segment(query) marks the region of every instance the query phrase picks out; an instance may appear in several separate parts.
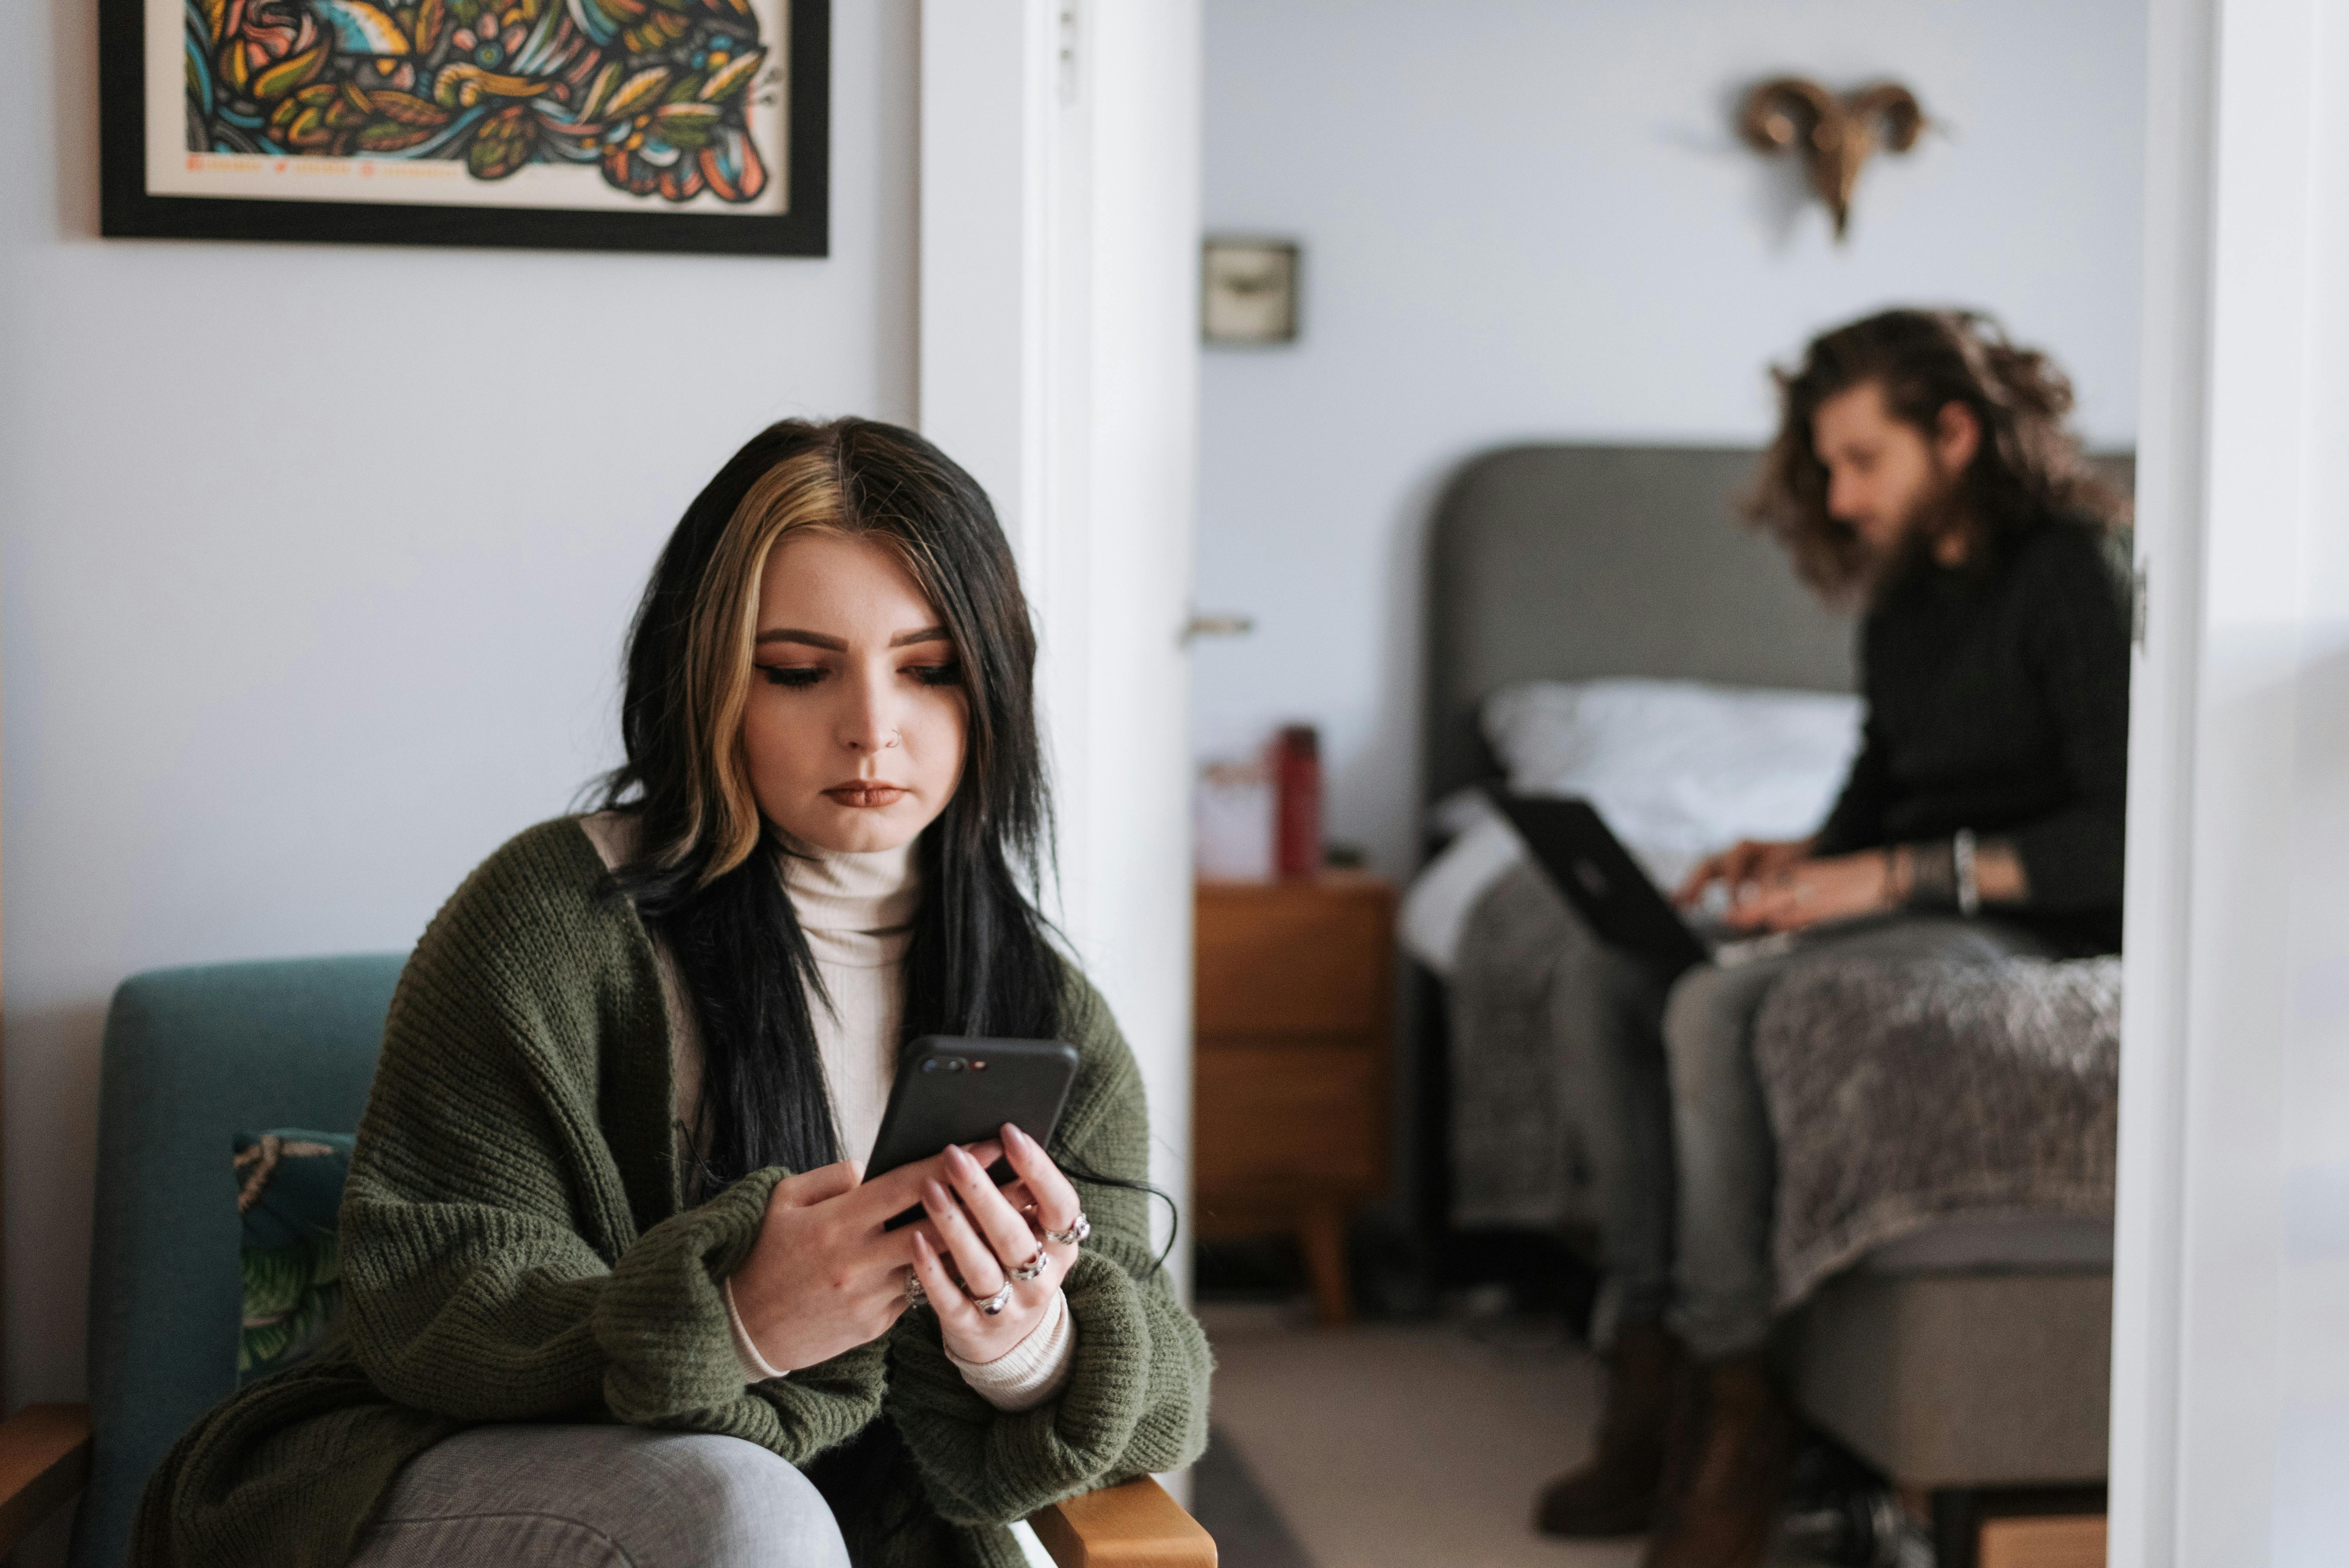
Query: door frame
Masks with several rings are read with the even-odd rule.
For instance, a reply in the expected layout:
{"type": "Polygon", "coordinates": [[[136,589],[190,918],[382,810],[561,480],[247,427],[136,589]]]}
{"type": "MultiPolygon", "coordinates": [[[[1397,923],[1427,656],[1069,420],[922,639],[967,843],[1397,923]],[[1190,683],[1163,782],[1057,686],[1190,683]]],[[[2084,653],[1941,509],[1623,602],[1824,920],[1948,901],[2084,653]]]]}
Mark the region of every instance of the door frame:
{"type": "Polygon", "coordinates": [[[2319,1456],[2349,1441],[2349,1334],[2323,1326],[2349,1293],[2349,1078],[2332,1065],[2349,1032],[2349,914],[2328,871],[2349,861],[2349,465],[2338,450],[2349,424],[2349,318],[2340,282],[2349,272],[2349,6],[2337,0],[2153,0],[2149,9],[2138,559],[2145,616],[2133,697],[2113,1377],[2109,1562],[2130,1568],[2294,1562],[2349,1524],[2349,1506],[2323,1495],[2319,1456]]]}
{"type": "MultiPolygon", "coordinates": [[[[1192,943],[1189,693],[1181,634],[1190,595],[1196,439],[1201,24],[1199,0],[925,0],[921,16],[918,424],[988,490],[1012,542],[1040,633],[1039,701],[1052,763],[1058,820],[1058,921],[1071,946],[1116,1013],[1144,1078],[1152,1115],[1152,1181],[1187,1207],[1190,1153],[1192,943]]],[[[1188,1249],[1174,1248],[1167,1264],[1187,1290],[1188,1249]]]]}

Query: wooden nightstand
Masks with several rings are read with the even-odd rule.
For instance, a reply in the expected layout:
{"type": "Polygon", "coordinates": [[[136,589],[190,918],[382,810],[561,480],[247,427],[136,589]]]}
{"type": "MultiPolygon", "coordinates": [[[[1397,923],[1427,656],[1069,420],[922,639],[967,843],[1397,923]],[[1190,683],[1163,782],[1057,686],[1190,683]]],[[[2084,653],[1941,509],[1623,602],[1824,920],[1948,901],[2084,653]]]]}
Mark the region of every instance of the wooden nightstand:
{"type": "Polygon", "coordinates": [[[1321,1321],[1344,1324],[1350,1316],[1343,1254],[1348,1211],[1387,1189],[1395,892],[1389,882],[1361,873],[1326,872],[1315,879],[1271,882],[1201,882],[1196,889],[1195,1052],[1194,1119],[1196,1233],[1202,1239],[1292,1231],[1302,1243],[1321,1321]]]}

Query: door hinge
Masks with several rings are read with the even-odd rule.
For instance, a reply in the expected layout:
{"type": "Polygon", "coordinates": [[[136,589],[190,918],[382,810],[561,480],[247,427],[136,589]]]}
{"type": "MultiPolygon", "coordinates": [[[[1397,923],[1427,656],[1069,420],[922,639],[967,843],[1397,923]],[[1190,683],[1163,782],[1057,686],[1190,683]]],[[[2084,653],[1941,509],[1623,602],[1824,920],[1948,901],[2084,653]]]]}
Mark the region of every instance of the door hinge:
{"type": "Polygon", "coordinates": [[[2149,602],[2148,566],[2140,563],[2134,570],[2132,580],[2132,643],[2137,649],[2144,650],[2147,645],[2149,602]]]}
{"type": "Polygon", "coordinates": [[[1193,613],[1183,627],[1178,641],[1185,645],[1200,637],[1233,637],[1248,635],[1254,629],[1254,618],[1242,613],[1193,613]]]}
{"type": "Polygon", "coordinates": [[[1057,61],[1059,99],[1063,108],[1076,105],[1080,97],[1080,66],[1079,50],[1081,20],[1077,0],[1064,0],[1059,8],[1057,61]]]}

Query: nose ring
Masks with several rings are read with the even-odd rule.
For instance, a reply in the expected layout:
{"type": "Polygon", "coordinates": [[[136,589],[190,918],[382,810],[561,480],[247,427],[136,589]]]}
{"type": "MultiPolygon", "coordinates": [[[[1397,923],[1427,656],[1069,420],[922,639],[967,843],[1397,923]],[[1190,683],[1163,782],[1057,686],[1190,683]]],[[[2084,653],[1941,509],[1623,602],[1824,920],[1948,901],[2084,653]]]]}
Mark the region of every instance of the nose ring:
{"type": "Polygon", "coordinates": [[[902,728],[893,730],[891,736],[885,745],[885,748],[895,748],[900,745],[902,738],[902,728]]]}

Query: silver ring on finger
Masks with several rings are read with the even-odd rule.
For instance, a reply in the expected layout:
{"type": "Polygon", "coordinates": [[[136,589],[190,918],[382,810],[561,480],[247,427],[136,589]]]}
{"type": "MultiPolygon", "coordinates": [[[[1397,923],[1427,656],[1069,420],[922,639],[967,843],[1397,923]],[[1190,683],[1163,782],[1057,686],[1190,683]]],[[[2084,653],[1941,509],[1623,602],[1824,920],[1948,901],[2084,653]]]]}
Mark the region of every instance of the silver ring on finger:
{"type": "Polygon", "coordinates": [[[1006,1282],[991,1295],[983,1298],[973,1295],[970,1298],[981,1313],[990,1316],[998,1315],[1002,1311],[1011,1296],[1013,1287],[1010,1280],[1007,1278],[1006,1282]]]}
{"type": "Polygon", "coordinates": [[[1011,1282],[1025,1283],[1040,1277],[1048,1270],[1050,1261],[1047,1248],[1040,1244],[1032,1256],[1024,1263],[1007,1270],[1007,1279],[1011,1282]]]}
{"type": "Polygon", "coordinates": [[[916,1271],[908,1267],[905,1285],[905,1295],[909,1306],[916,1307],[927,1305],[928,1299],[926,1291],[916,1271]]]}
{"type": "Polygon", "coordinates": [[[1089,1219],[1081,1212],[1070,1226],[1061,1230],[1045,1230],[1042,1233],[1047,1241],[1059,1245],[1078,1245],[1092,1233],[1089,1219]]]}

